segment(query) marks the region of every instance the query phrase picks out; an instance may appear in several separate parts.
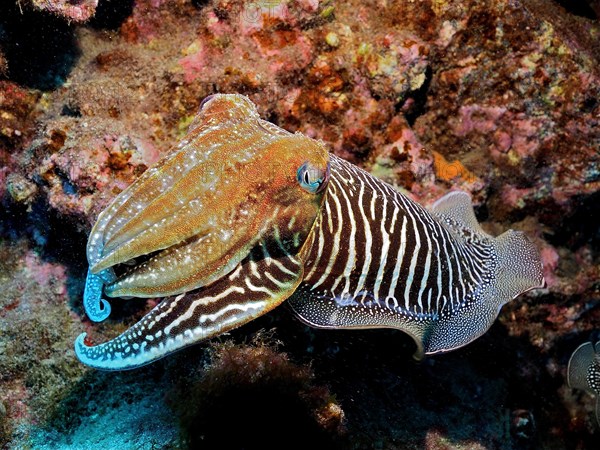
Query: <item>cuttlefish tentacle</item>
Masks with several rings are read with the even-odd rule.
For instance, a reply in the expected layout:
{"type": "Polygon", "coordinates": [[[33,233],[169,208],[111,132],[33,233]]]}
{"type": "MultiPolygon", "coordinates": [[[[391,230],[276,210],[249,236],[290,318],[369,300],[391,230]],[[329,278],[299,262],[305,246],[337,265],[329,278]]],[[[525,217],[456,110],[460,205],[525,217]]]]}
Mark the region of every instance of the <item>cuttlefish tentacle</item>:
{"type": "Polygon", "coordinates": [[[186,138],[175,150],[119,195],[100,216],[90,235],[87,253],[90,269],[83,300],[91,319],[97,320],[106,318],[110,306],[101,298],[102,290],[110,297],[167,297],[130,331],[100,346],[87,346],[83,335],[77,340],[76,351],[81,360],[95,367],[111,370],[136,367],[191,343],[239,325],[271,309],[292,294],[302,277],[304,245],[321,207],[329,157],[324,145],[303,135],[286,132],[260,119],[253,104],[245,97],[235,95],[217,96],[204,103],[186,138]],[[241,284],[233,290],[232,283],[239,278],[241,284]],[[275,273],[276,269],[282,271],[282,278],[275,273]]]}
{"type": "MultiPolygon", "coordinates": [[[[101,299],[102,283],[108,296],[163,297],[190,291],[211,283],[232,270],[248,253],[255,243],[269,231],[288,202],[315,202],[320,201],[296,186],[294,165],[311,160],[321,167],[327,163],[327,152],[323,145],[304,136],[283,131],[260,119],[253,104],[242,96],[221,96],[206,103],[183,143],[117,197],[99,217],[90,235],[87,252],[90,269],[84,300],[89,317],[96,321],[104,319],[109,311],[108,303],[101,299]],[[121,263],[130,264],[117,279],[113,275],[113,267],[121,263]],[[286,193],[289,184],[298,191],[297,195],[286,193]],[[288,165],[289,174],[281,170],[281,164],[288,165]],[[133,261],[141,256],[146,259],[138,264],[133,261]]],[[[307,207],[308,214],[317,214],[319,207],[307,207]]]]}
{"type": "Polygon", "coordinates": [[[85,333],[76,338],[75,349],[78,358],[87,365],[105,370],[119,370],[142,366],[175,351],[200,341],[220,334],[237,327],[273,309],[293,293],[303,276],[303,262],[296,256],[282,253],[280,246],[268,250],[268,244],[262,241],[248,257],[238,264],[230,274],[211,284],[190,293],[166,298],[136,324],[115,339],[96,346],[87,346],[85,333]]]}
{"type": "Polygon", "coordinates": [[[539,252],[523,234],[509,230],[496,238],[485,233],[477,223],[469,195],[455,192],[445,195],[429,211],[363,170],[327,152],[324,145],[298,133],[292,134],[260,119],[255,107],[247,98],[237,95],[216,95],[204,102],[185,139],[175,150],[128,188],[100,215],[88,242],[89,275],[83,302],[97,319],[107,316],[108,306],[101,297],[103,287],[107,296],[166,297],[156,308],[124,334],[99,346],[87,346],[83,334],[76,342],[76,354],[85,363],[101,369],[127,369],[146,364],[181,348],[233,328],[267,312],[287,299],[295,314],[309,325],[324,328],[395,328],[410,334],[417,346],[416,357],[456,349],[476,339],[490,327],[502,306],[522,293],[544,285],[539,252]]]}
{"type": "MultiPolygon", "coordinates": [[[[102,278],[100,274],[95,274],[88,270],[84,292],[84,308],[89,318],[95,322],[100,322],[106,319],[110,315],[111,309],[110,305],[107,300],[103,299],[102,296],[103,286],[107,280],[102,278]]],[[[110,276],[108,272],[104,276],[110,276]]]]}

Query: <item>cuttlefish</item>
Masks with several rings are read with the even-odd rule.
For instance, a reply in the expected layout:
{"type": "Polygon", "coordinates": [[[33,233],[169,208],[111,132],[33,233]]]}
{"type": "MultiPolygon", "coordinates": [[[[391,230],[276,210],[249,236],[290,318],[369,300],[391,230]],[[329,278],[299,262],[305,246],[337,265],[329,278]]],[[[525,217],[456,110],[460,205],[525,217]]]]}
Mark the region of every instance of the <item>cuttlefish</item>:
{"type": "Polygon", "coordinates": [[[596,396],[596,401],[595,412],[597,421],[600,427],[600,341],[597,341],[595,345],[591,342],[587,342],[580,345],[573,353],[569,361],[568,366],[567,377],[568,385],[572,388],[584,390],[596,396]]]}
{"type": "Polygon", "coordinates": [[[524,292],[544,285],[539,252],[523,233],[510,230],[496,238],[489,235],[478,225],[468,193],[452,192],[441,198],[428,210],[360,168],[328,152],[324,142],[284,130],[260,118],[254,104],[242,95],[214,95],[205,100],[187,135],[176,148],[119,195],[99,216],[88,239],[87,254],[89,269],[84,295],[84,307],[91,321],[101,321],[110,314],[110,304],[102,296],[162,298],[161,302],[137,323],[116,338],[95,346],[88,345],[85,333],[76,338],[75,349],[78,358],[87,365],[106,370],[129,369],[147,364],[185,347],[233,329],[272,310],[286,300],[295,314],[309,326],[334,329],[396,328],[409,334],[417,344],[416,357],[456,349],[476,339],[490,327],[503,305],[524,292]]]}

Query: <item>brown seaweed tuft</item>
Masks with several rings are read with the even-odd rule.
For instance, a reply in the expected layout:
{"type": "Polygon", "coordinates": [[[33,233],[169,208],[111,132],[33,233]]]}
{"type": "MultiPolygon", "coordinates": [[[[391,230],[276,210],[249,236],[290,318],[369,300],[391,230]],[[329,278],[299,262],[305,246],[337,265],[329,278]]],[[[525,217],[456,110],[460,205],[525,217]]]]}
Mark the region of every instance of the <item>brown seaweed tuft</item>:
{"type": "Polygon", "coordinates": [[[179,387],[171,398],[171,404],[181,419],[182,430],[191,448],[286,448],[290,442],[305,446],[326,445],[330,448],[336,448],[343,433],[344,412],[327,387],[317,384],[311,366],[295,364],[287,354],[280,350],[281,343],[275,340],[270,332],[258,333],[248,344],[236,344],[230,340],[213,344],[209,351],[211,357],[197,382],[179,387]],[[231,424],[235,424],[235,432],[231,432],[231,424]]]}

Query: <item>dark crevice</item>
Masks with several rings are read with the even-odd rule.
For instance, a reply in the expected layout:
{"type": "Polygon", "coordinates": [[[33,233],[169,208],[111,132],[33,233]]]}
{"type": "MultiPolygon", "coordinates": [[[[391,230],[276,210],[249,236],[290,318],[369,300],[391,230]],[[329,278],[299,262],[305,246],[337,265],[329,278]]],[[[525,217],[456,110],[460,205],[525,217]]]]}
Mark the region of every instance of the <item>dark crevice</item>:
{"type": "Polygon", "coordinates": [[[404,113],[406,119],[409,125],[412,127],[417,119],[426,112],[427,97],[432,79],[432,69],[428,66],[425,73],[425,79],[421,87],[417,90],[412,92],[400,108],[403,109],[409,99],[412,99],[412,104],[408,107],[404,113]]]}
{"type": "Polygon", "coordinates": [[[276,125],[281,123],[280,121],[279,114],[275,111],[269,111],[267,116],[266,119],[267,121],[276,125]]]}
{"type": "Polygon", "coordinates": [[[61,111],[61,115],[63,116],[72,117],[81,117],[82,115],[80,109],[76,106],[72,106],[65,104],[62,109],[61,111]]]}
{"type": "Polygon", "coordinates": [[[481,205],[477,206],[474,207],[477,220],[479,223],[487,221],[490,217],[489,210],[487,203],[482,203],[481,205]]]}
{"type": "Polygon", "coordinates": [[[196,8],[200,9],[207,5],[210,2],[207,0],[191,0],[192,5],[196,8]]]}
{"type": "Polygon", "coordinates": [[[598,205],[600,201],[600,191],[593,194],[577,199],[573,199],[573,203],[578,205],[573,214],[564,218],[561,225],[553,230],[552,234],[546,236],[547,240],[554,246],[566,246],[573,249],[577,249],[589,242],[596,256],[600,250],[600,228],[598,225],[598,205]]]}
{"type": "Polygon", "coordinates": [[[307,407],[303,403],[298,394],[289,392],[289,386],[283,380],[280,385],[275,381],[248,387],[234,387],[222,393],[201,400],[210,405],[200,409],[200,412],[184,420],[184,429],[189,437],[190,448],[194,449],[199,448],[258,449],[263,450],[289,448],[308,448],[321,446],[332,449],[341,447],[319,427],[307,407]],[[278,433],[256,433],[266,423],[278,433]],[[227,432],[231,423],[236,423],[236,433],[227,432]]]}
{"type": "Polygon", "coordinates": [[[553,0],[557,3],[563,7],[567,11],[572,14],[576,16],[583,17],[588,19],[597,20],[598,17],[594,8],[590,5],[597,0],[553,0]]]}
{"type": "Polygon", "coordinates": [[[55,172],[61,181],[62,189],[65,194],[75,196],[78,192],[77,188],[70,179],[68,175],[61,170],[55,168],[55,172]]]}
{"type": "Polygon", "coordinates": [[[96,11],[93,17],[89,22],[90,26],[97,29],[114,30],[118,30],[123,23],[132,13],[134,5],[134,0],[103,0],[98,3],[96,11]]]}
{"type": "MultiPolygon", "coordinates": [[[[68,217],[51,208],[46,198],[41,197],[31,205],[29,211],[25,206],[6,200],[0,203],[0,239],[4,238],[10,241],[26,239],[43,260],[61,264],[66,268],[68,277],[67,290],[70,306],[80,314],[84,314],[82,302],[84,281],[87,270],[86,248],[88,235],[88,230],[83,221],[78,221],[77,217],[68,217]]],[[[127,301],[115,301],[109,299],[112,309],[111,319],[118,321],[138,315],[146,309],[145,299],[139,299],[127,301]]]]}
{"type": "Polygon", "coordinates": [[[0,46],[8,62],[8,72],[6,76],[11,80],[27,87],[43,90],[52,90],[62,85],[69,74],[80,53],[76,43],[73,26],[61,19],[49,14],[32,10],[24,7],[21,10],[15,1],[6,1],[0,4],[0,46]]]}
{"type": "MultiPolygon", "coordinates": [[[[26,208],[17,206],[7,198],[2,200],[0,197],[0,225],[0,238],[10,241],[16,241],[28,236],[28,227],[22,224],[28,224],[26,208]]],[[[44,242],[40,243],[43,245],[44,242]]]]}
{"type": "Polygon", "coordinates": [[[590,113],[595,109],[598,104],[598,99],[594,97],[588,97],[583,101],[582,108],[582,112],[586,113],[590,113]]]}
{"type": "Polygon", "coordinates": [[[45,198],[40,198],[28,207],[24,205],[16,204],[8,200],[3,201],[0,207],[0,237],[12,241],[24,239],[28,240],[41,258],[47,261],[60,263],[66,267],[69,275],[69,281],[67,286],[69,297],[72,301],[79,300],[82,292],[82,278],[85,271],[85,250],[87,237],[82,223],[72,219],[67,219],[56,211],[52,209],[45,198]]]}

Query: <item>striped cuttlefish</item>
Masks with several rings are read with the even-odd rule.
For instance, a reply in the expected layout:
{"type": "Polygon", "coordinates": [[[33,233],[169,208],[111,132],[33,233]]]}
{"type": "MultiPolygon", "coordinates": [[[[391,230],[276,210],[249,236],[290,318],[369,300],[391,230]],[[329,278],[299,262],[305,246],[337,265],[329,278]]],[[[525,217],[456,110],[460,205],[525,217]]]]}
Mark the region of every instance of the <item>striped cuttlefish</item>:
{"type": "Polygon", "coordinates": [[[572,388],[583,390],[595,395],[596,399],[595,412],[598,424],[600,427],[600,341],[596,341],[595,345],[591,342],[582,343],[571,355],[568,365],[567,376],[568,385],[572,388]]]}
{"type": "Polygon", "coordinates": [[[102,296],[164,298],[146,316],[116,338],[98,345],[89,346],[84,332],[75,341],[76,356],[86,365],[105,370],[131,369],[146,364],[182,348],[233,329],[275,308],[285,300],[300,319],[312,327],[336,329],[396,328],[409,334],[417,344],[416,357],[456,349],[476,339],[490,327],[503,305],[524,292],[544,285],[539,252],[523,233],[510,230],[496,238],[489,235],[478,225],[468,193],[452,192],[441,198],[428,210],[356,166],[328,152],[325,144],[298,133],[290,133],[260,118],[254,104],[244,96],[216,94],[205,99],[185,138],[177,147],[120,194],[99,216],[88,239],[87,252],[89,268],[84,295],[84,307],[91,321],[101,321],[110,314],[110,305],[102,296]]]}

